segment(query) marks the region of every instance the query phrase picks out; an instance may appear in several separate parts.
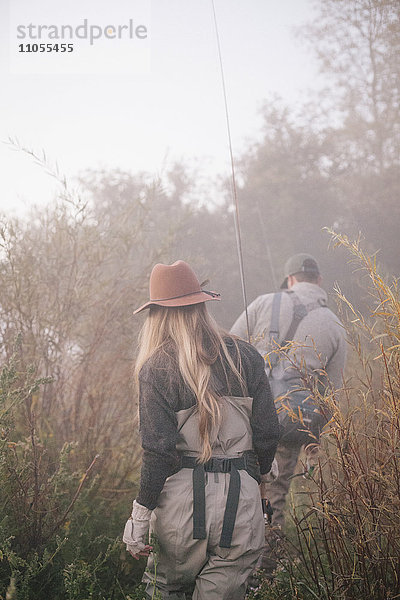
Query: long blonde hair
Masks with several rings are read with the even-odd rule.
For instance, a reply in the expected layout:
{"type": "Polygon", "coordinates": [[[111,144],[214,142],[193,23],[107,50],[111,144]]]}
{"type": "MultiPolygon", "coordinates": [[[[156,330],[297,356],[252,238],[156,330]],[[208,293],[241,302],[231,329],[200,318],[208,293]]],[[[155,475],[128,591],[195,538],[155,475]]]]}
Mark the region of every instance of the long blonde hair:
{"type": "Polygon", "coordinates": [[[202,445],[202,452],[199,458],[199,462],[206,462],[212,455],[210,436],[212,428],[220,423],[221,415],[219,404],[219,398],[210,383],[211,367],[219,358],[224,366],[223,357],[240,384],[244,395],[247,393],[245,384],[241,372],[240,354],[237,347],[238,368],[235,364],[227,349],[223,336],[228,334],[220,329],[208,312],[203,302],[198,304],[182,307],[169,307],[153,306],[144,324],[139,339],[139,351],[135,366],[136,381],[143,365],[155,352],[163,347],[169,342],[173,342],[177,356],[179,370],[185,382],[196,397],[199,416],[199,432],[202,445]]]}

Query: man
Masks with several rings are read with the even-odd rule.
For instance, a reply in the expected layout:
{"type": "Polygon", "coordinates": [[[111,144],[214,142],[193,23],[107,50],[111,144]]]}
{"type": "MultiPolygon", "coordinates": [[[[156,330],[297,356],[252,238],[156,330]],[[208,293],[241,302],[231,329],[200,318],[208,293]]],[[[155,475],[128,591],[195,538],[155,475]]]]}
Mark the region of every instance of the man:
{"type": "MultiPolygon", "coordinates": [[[[302,253],[293,256],[286,261],[282,293],[258,296],[248,307],[249,330],[251,341],[266,361],[266,366],[274,396],[278,397],[286,393],[288,399],[283,403],[298,413],[298,407],[305,411],[307,406],[309,413],[303,412],[304,423],[294,423],[285,410],[281,409],[280,416],[283,432],[276,455],[279,471],[277,479],[268,485],[267,494],[273,509],[272,526],[278,537],[283,536],[285,501],[301,448],[305,445],[310,458],[318,447],[319,431],[326,421],[310,398],[304,401],[311,394],[305,388],[316,384],[322,393],[327,386],[337,389],[341,387],[346,353],[344,329],[336,315],[327,308],[327,293],[320,287],[321,277],[317,261],[311,255],[302,253]],[[288,342],[287,350],[280,355],[276,349],[288,342]],[[305,422],[310,422],[311,436],[305,433],[305,422]]],[[[233,325],[231,332],[243,338],[247,338],[246,316],[244,312],[233,325]]],[[[268,560],[268,542],[262,566],[267,570],[273,569],[274,561],[268,560]]]]}

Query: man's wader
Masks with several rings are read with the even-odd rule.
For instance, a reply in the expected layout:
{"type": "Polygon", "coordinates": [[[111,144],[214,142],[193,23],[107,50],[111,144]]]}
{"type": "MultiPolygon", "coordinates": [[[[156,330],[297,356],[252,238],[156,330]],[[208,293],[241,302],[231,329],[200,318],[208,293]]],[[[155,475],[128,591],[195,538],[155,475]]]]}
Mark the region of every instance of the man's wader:
{"type": "Polygon", "coordinates": [[[182,456],[182,468],[166,480],[157,507],[152,514],[150,531],[156,538],[158,547],[155,558],[150,556],[143,580],[147,583],[147,594],[152,595],[154,583],[164,599],[177,600],[242,600],[245,594],[247,578],[256,564],[264,545],[264,524],[257,479],[257,466],[253,450],[250,420],[252,411],[252,398],[234,397],[225,397],[220,399],[221,425],[211,433],[212,458],[204,465],[195,462],[201,451],[201,445],[198,427],[198,415],[196,406],[177,412],[178,430],[177,450],[182,456]]]}
{"type": "MultiPolygon", "coordinates": [[[[300,362],[298,370],[290,380],[285,379],[286,368],[280,367],[280,379],[274,379],[274,370],[279,364],[279,355],[275,352],[272,357],[266,361],[271,390],[275,399],[281,396],[287,396],[284,404],[288,405],[294,413],[298,414],[300,409],[302,414],[303,422],[293,421],[286,410],[279,411],[279,419],[282,429],[281,437],[275,456],[278,463],[279,476],[268,485],[268,494],[273,510],[272,523],[274,527],[279,526],[283,531],[284,523],[284,512],[287,496],[300,452],[302,446],[319,441],[321,431],[326,424],[328,419],[319,411],[310,390],[305,388],[300,376],[303,366],[300,362]]],[[[298,328],[303,319],[312,311],[321,308],[327,309],[326,300],[321,298],[314,302],[303,304],[292,290],[275,293],[272,304],[269,337],[270,347],[281,348],[293,341],[298,328]],[[282,294],[290,295],[293,306],[293,318],[282,341],[279,329],[279,320],[282,294]]],[[[317,383],[322,393],[324,389],[323,384],[317,383]]],[[[280,401],[275,400],[277,406],[283,406],[280,401]]],[[[299,351],[301,357],[301,345],[299,351]]]]}

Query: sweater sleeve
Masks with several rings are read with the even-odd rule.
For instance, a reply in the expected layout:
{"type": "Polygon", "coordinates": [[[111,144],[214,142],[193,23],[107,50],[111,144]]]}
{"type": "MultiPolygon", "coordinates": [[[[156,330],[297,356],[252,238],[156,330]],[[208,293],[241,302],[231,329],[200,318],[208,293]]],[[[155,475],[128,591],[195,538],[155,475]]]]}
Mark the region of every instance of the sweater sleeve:
{"type": "Polygon", "coordinates": [[[261,474],[269,473],[272,463],[277,447],[280,435],[280,428],[276,410],[267,375],[265,372],[265,364],[263,359],[255,349],[251,347],[251,373],[248,383],[248,390],[250,395],[253,399],[253,406],[251,424],[253,435],[253,446],[258,458],[261,474]]]}
{"type": "Polygon", "coordinates": [[[143,451],[143,455],[139,493],[137,497],[138,503],[152,510],[157,506],[158,498],[167,477],[177,470],[178,458],[176,449],[177,431],[177,423],[175,413],[157,384],[154,377],[140,378],[139,399],[140,427],[143,451]]]}

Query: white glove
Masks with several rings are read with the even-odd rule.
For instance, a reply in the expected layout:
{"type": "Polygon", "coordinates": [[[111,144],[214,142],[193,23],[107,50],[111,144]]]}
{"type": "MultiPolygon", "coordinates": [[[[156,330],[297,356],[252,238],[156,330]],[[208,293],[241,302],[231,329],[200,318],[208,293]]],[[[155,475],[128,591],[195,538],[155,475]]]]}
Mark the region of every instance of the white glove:
{"type": "Polygon", "coordinates": [[[131,516],[126,523],[123,535],[123,541],[126,545],[126,550],[134,554],[136,554],[145,549],[147,536],[149,529],[150,516],[152,511],[144,506],[138,504],[134,499],[131,516]]]}
{"type": "Polygon", "coordinates": [[[279,471],[278,464],[275,458],[274,457],[271,467],[270,471],[268,473],[261,475],[261,482],[264,483],[270,483],[274,481],[278,478],[279,474],[279,471]]]}

